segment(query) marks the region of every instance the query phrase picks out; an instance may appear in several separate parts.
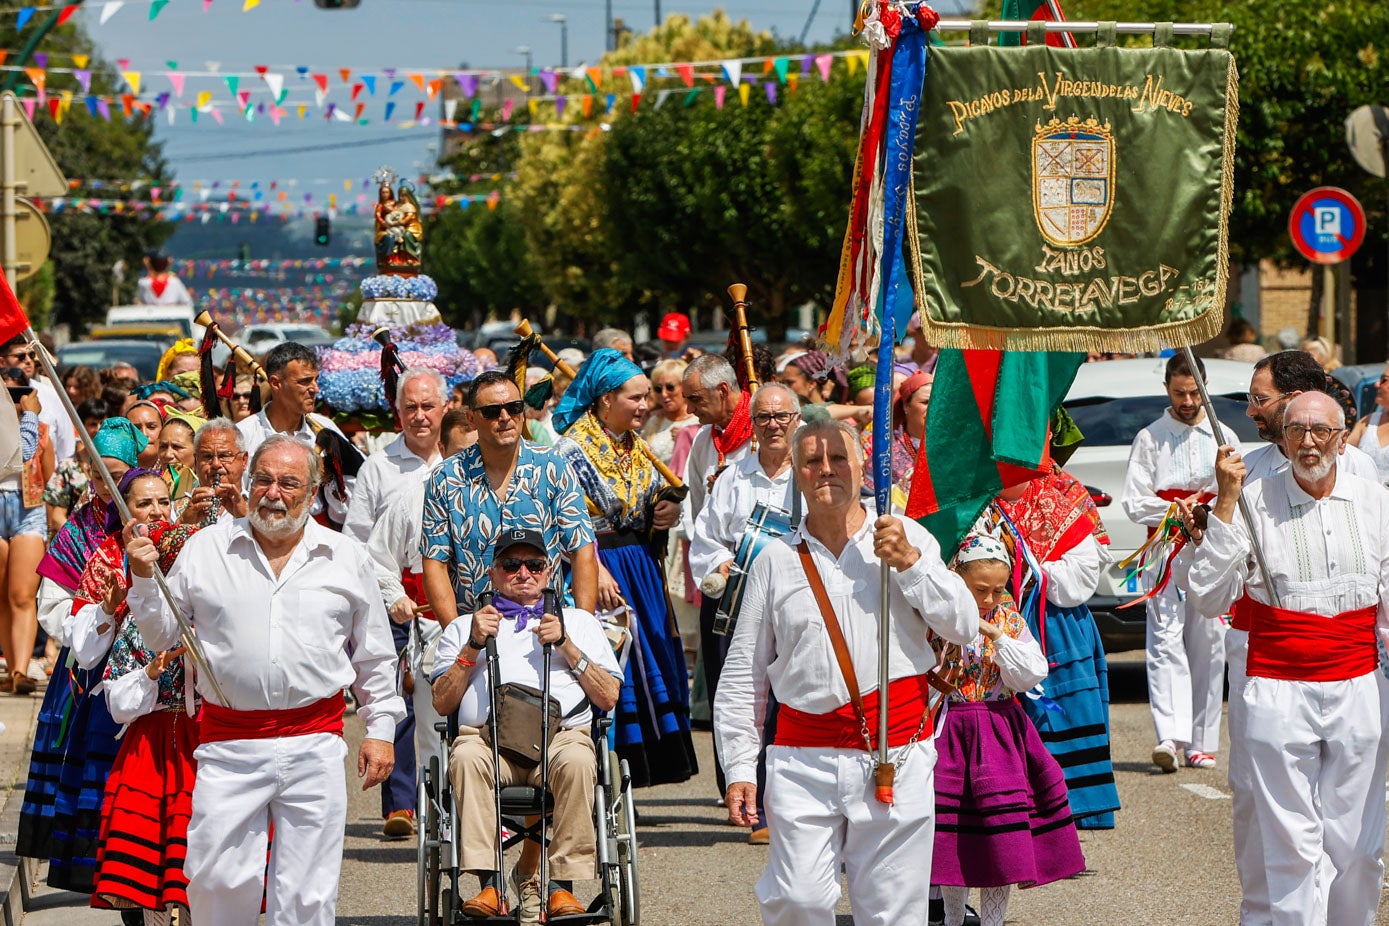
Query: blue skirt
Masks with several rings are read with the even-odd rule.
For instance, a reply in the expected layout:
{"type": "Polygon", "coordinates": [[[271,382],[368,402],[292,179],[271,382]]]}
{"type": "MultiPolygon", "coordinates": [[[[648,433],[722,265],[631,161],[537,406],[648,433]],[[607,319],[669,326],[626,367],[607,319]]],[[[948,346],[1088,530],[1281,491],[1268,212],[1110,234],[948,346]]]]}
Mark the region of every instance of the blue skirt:
{"type": "Polygon", "coordinates": [[[699,771],[690,733],[688,680],[682,642],[675,628],[660,566],[646,544],[634,543],[601,549],[602,564],[612,575],[634,615],[634,646],[628,661],[616,711],[615,726],[616,748],[620,757],[628,761],[633,783],[637,787],[686,781],[699,771]]]}
{"type": "Polygon", "coordinates": [[[105,661],[88,671],[68,665],[69,651],[64,647],[42,703],[34,739],[30,770],[20,817],[16,851],[20,856],[49,860],[48,885],[85,894],[93,891],[105,785],[117,752],[120,726],[111,718],[104,695],[91,693],[104,674],[105,661]]]}
{"type": "Polygon", "coordinates": [[[1107,666],[1097,627],[1088,607],[1063,608],[1047,605],[1044,635],[1039,632],[1034,608],[1026,616],[1032,635],[1044,641],[1050,672],[1042,686],[1045,697],[1042,701],[1023,696],[1018,699],[1036,726],[1046,748],[1056,760],[1065,775],[1071,809],[1077,826],[1084,829],[1106,829],[1115,827],[1114,813],[1120,807],[1111,758],[1109,728],[1107,666]]]}

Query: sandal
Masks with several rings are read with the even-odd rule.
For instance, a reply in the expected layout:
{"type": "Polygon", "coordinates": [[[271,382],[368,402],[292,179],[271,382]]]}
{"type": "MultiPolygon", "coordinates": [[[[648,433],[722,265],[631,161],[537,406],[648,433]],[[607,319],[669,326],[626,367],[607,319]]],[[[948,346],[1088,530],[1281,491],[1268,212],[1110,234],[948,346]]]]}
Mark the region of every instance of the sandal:
{"type": "Polygon", "coordinates": [[[11,693],[14,691],[15,681],[15,676],[12,675],[8,675],[1,679],[0,680],[0,693],[11,693]]]}
{"type": "Polygon", "coordinates": [[[32,694],[36,691],[37,683],[33,678],[26,674],[23,674],[14,679],[13,686],[13,691],[16,696],[27,696],[32,694]]]}

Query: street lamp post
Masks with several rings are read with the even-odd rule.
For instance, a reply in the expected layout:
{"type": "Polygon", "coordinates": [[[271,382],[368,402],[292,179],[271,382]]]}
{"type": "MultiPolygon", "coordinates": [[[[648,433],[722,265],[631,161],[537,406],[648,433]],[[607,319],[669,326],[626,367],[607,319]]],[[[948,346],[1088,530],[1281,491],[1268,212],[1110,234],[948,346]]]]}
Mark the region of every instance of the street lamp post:
{"type": "Polygon", "coordinates": [[[551,22],[558,23],[561,28],[561,67],[567,69],[568,67],[567,50],[567,15],[563,13],[553,13],[547,19],[551,22]]]}
{"type": "Polygon", "coordinates": [[[612,10],[612,0],[605,0],[606,27],[605,32],[605,51],[613,51],[615,47],[612,10]]]}

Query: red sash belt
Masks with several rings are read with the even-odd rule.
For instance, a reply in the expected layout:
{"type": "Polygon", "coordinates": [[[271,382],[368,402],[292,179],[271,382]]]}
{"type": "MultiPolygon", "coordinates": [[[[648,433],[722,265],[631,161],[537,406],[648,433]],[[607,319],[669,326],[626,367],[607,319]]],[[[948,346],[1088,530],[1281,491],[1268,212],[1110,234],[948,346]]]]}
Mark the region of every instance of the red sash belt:
{"type": "Polygon", "coordinates": [[[202,743],[220,742],[232,740],[277,738],[326,733],[342,736],[345,704],[340,693],[302,707],[282,710],[232,710],[204,700],[200,715],[200,734],[202,743]]]}
{"type": "Polygon", "coordinates": [[[1376,670],[1379,664],[1376,634],[1376,606],[1370,606],[1329,617],[1275,607],[1255,600],[1246,595],[1236,605],[1233,612],[1239,621],[1247,622],[1249,641],[1246,674],[1251,677],[1301,681],[1339,681],[1357,678],[1376,670]]]}
{"type": "MultiPolygon", "coordinates": [[[[867,751],[862,731],[851,704],[847,704],[828,714],[811,714],[781,704],[778,713],[774,745],[802,747],[860,749],[867,751]]],[[[926,675],[891,680],[888,687],[889,716],[888,743],[891,748],[907,744],[917,732],[928,706],[929,683],[926,675]]],[[[876,740],[878,729],[878,698],[875,691],[863,697],[868,729],[876,740]]],[[[921,737],[929,737],[933,731],[929,718],[921,737]]]]}
{"type": "Polygon", "coordinates": [[[406,596],[423,610],[418,612],[418,616],[431,620],[437,620],[430,606],[423,585],[423,574],[413,572],[409,570],[403,570],[401,578],[402,586],[406,596]]]}
{"type": "MultiPolygon", "coordinates": [[[[1169,502],[1173,502],[1190,497],[1194,493],[1190,490],[1176,489],[1164,489],[1157,491],[1156,496],[1161,499],[1169,502]]],[[[1216,497],[1214,493],[1203,492],[1198,493],[1197,504],[1204,504],[1210,502],[1216,497]]],[[[1156,532],[1156,527],[1148,526],[1147,535],[1150,539],[1156,532]]]]}

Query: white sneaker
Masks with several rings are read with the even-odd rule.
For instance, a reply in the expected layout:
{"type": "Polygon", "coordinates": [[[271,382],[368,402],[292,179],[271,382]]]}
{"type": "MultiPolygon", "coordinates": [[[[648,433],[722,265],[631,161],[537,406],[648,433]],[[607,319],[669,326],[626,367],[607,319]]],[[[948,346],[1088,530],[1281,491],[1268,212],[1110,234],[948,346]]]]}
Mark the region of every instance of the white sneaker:
{"type": "Polygon", "coordinates": [[[1214,756],[1200,751],[1187,750],[1185,757],[1187,767],[1203,769],[1210,769],[1217,767],[1217,761],[1214,756]]]}
{"type": "Polygon", "coordinates": [[[1164,740],[1155,746],[1151,755],[1152,762],[1164,773],[1174,773],[1178,766],[1178,754],[1174,743],[1170,740],[1164,740]]]}
{"type": "Polygon", "coordinates": [[[510,881],[518,898],[519,920],[520,926],[539,926],[542,901],[542,893],[538,874],[534,874],[521,882],[518,867],[514,866],[510,874],[510,881]]]}

